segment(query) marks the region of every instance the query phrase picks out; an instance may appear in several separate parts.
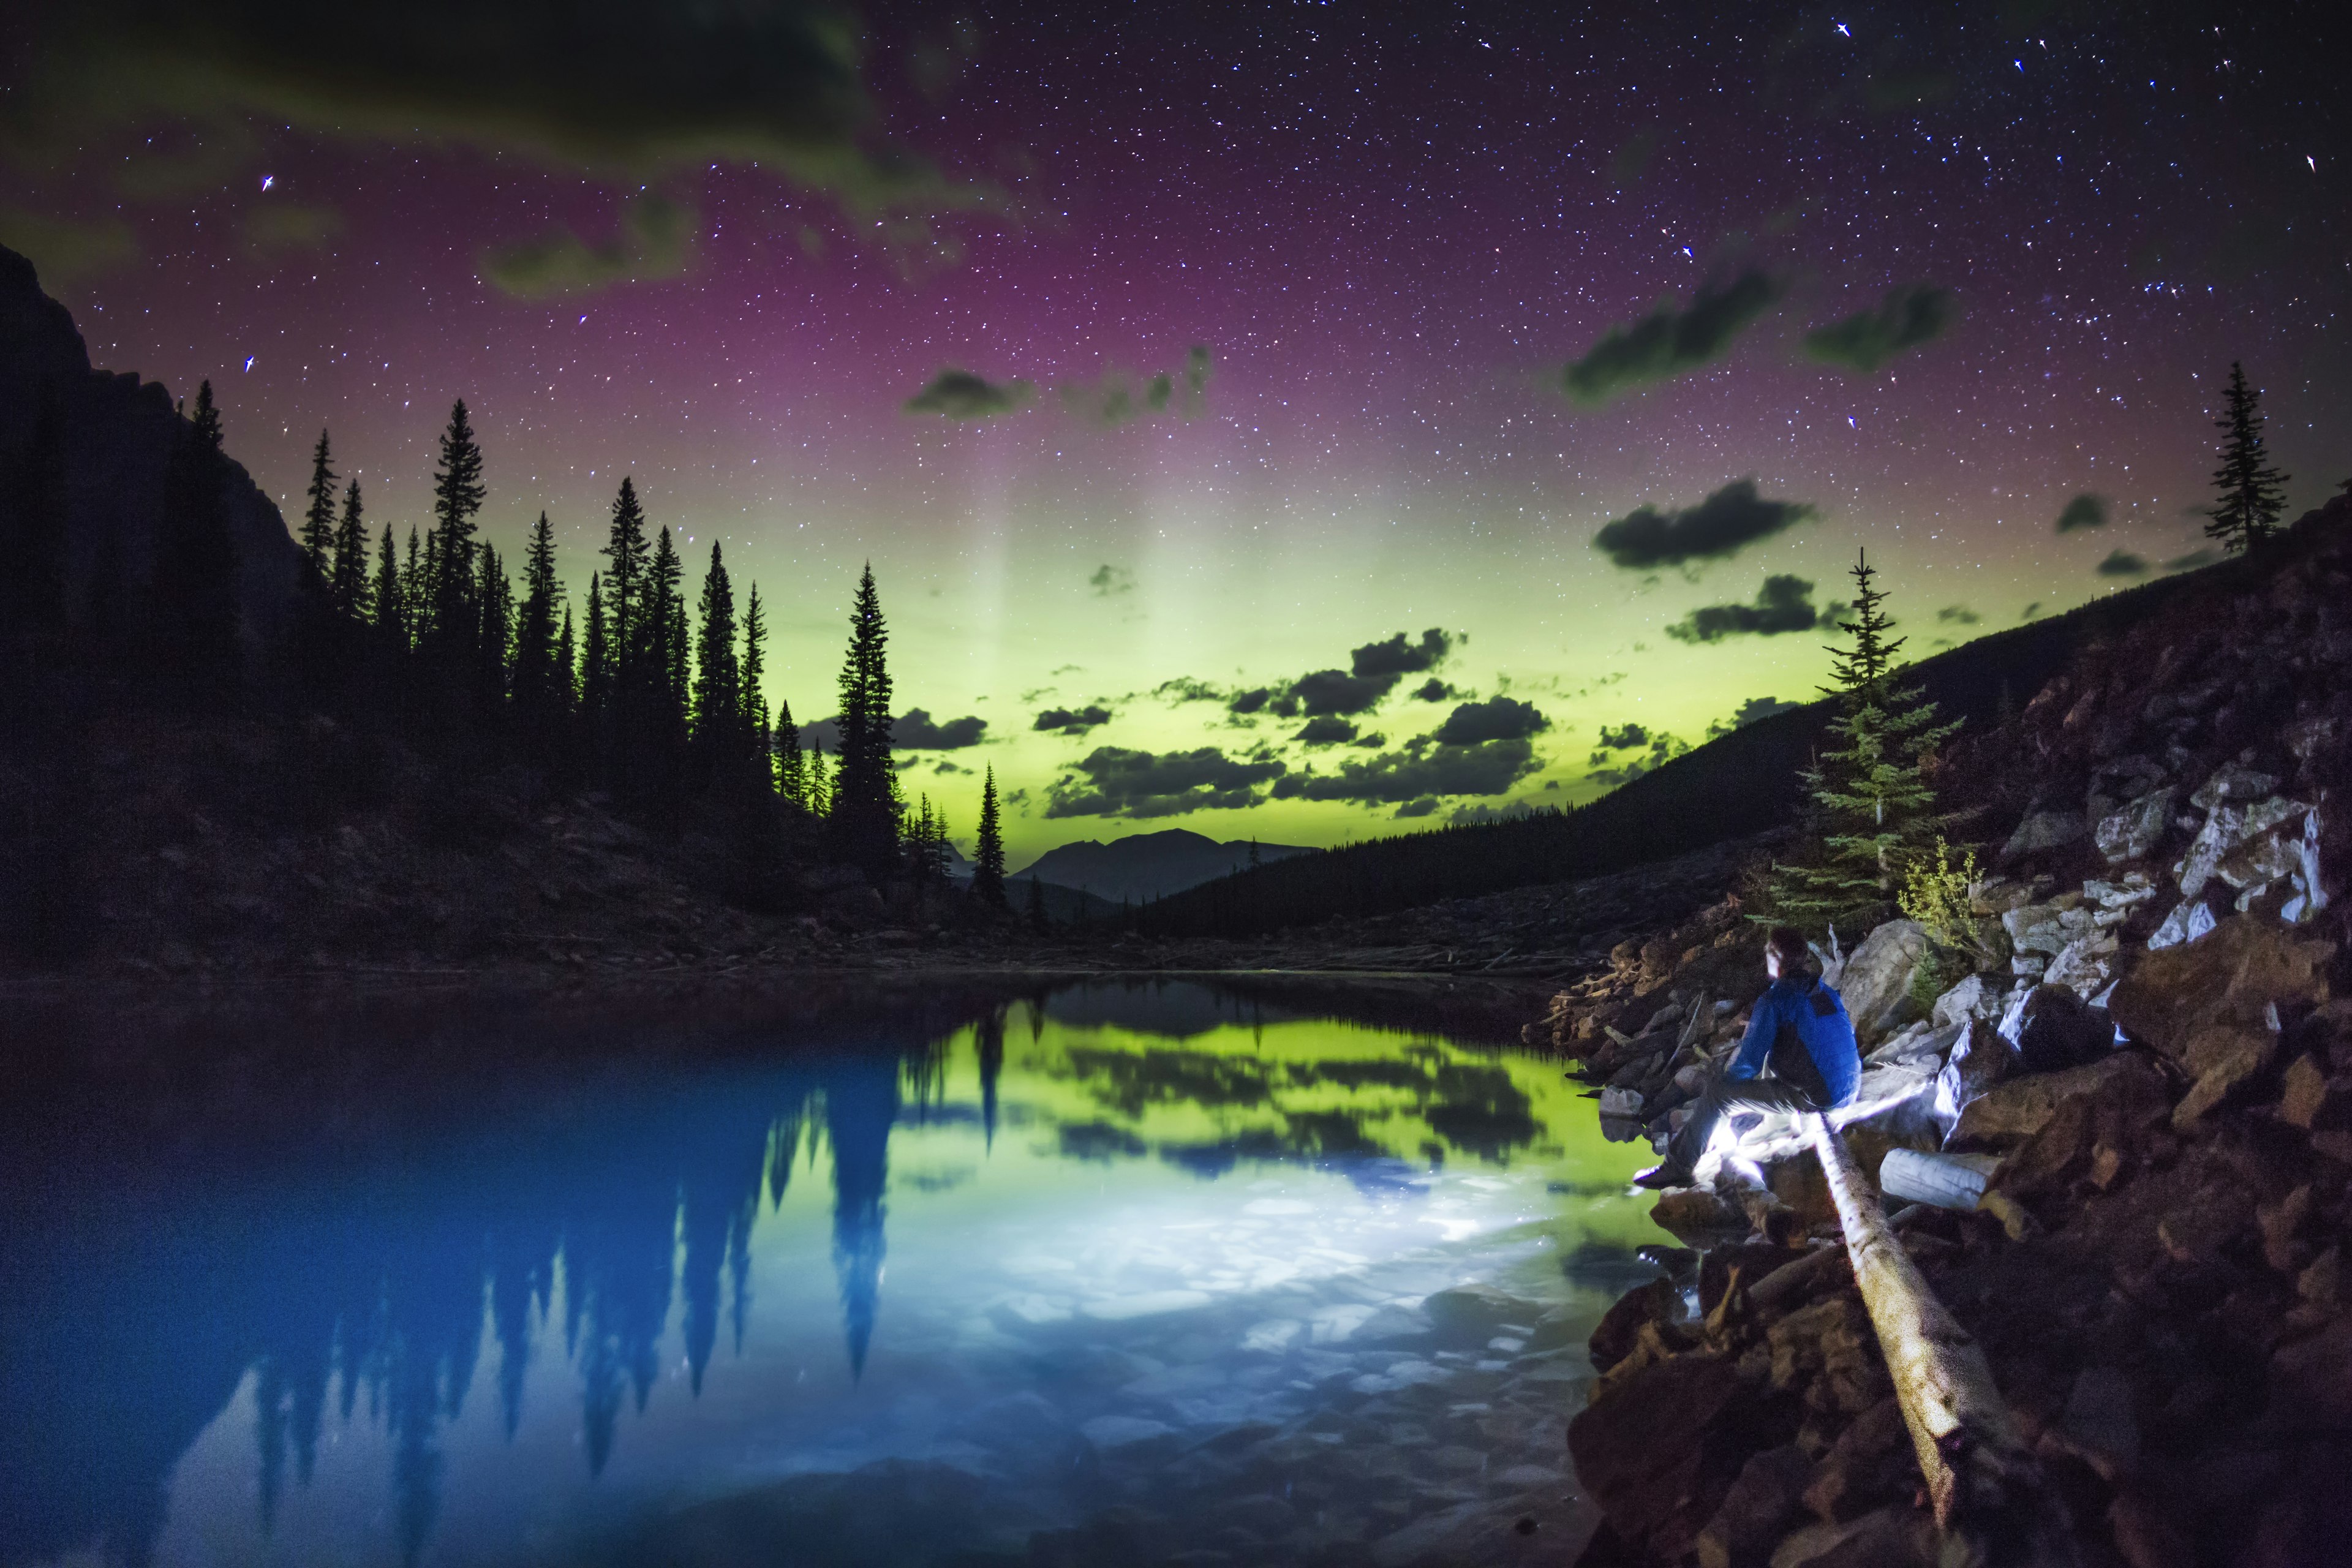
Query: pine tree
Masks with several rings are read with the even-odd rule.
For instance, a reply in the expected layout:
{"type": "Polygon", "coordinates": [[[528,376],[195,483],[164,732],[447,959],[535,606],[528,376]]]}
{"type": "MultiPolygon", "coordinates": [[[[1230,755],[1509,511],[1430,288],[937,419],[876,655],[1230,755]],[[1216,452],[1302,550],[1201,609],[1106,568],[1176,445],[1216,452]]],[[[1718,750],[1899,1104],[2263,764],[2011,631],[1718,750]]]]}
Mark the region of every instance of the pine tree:
{"type": "Polygon", "coordinates": [[[383,528],[370,608],[371,623],[386,647],[404,652],[409,647],[405,595],[396,558],[392,527],[388,524],[383,528]]]}
{"type": "Polygon", "coordinates": [[[471,597],[478,616],[473,646],[478,695],[487,705],[495,706],[504,701],[509,692],[509,667],[513,633],[514,602],[511,584],[494,548],[483,541],[478,547],[479,568],[471,597]]]}
{"type": "Polygon", "coordinates": [[[64,639],[68,627],[65,559],[69,505],[62,396],[54,384],[44,383],[17,483],[0,500],[0,654],[37,662],[64,639]]]}
{"type": "Polygon", "coordinates": [[[897,858],[898,826],[904,811],[892,763],[890,703],[892,693],[886,656],[887,634],[869,563],[860,579],[851,617],[852,630],[840,679],[839,735],[830,820],[837,855],[877,877],[886,874],[897,858]]]}
{"type": "Polygon", "coordinates": [[[335,481],[338,477],[331,468],[329,434],[323,427],[313,452],[313,471],[307,493],[308,504],[298,540],[316,581],[323,585],[330,583],[335,538],[335,481]]]}
{"type": "Polygon", "coordinates": [[[806,761],[801,750],[797,731],[788,702],[780,700],[772,740],[778,791],[781,797],[804,809],[812,809],[806,761]]]}
{"type": "Polygon", "coordinates": [[[821,736],[812,738],[806,763],[808,809],[817,817],[831,823],[835,795],[834,784],[829,776],[821,736]]]}
{"type": "Polygon", "coordinates": [[[689,700],[689,637],[682,592],[682,563],[667,525],[660,529],[646,574],[647,673],[657,698],[663,737],[673,744],[683,739],[689,700]]]}
{"type": "Polygon", "coordinates": [[[592,573],[585,607],[586,625],[580,667],[580,710],[593,720],[606,716],[612,700],[610,621],[604,600],[600,574],[592,573]]]}
{"type": "Polygon", "coordinates": [[[2247,386],[2241,364],[2233,361],[2222,416],[2214,422],[2224,437],[2213,481],[2220,494],[2204,531],[2231,553],[2243,553],[2263,545],[2273,536],[2284,508],[2284,482],[2289,477],[2270,465],[2263,428],[2266,419],[2259,411],[2259,392],[2247,386]]]}
{"type": "Polygon", "coordinates": [[[566,604],[557,646],[554,693],[559,711],[568,714],[576,709],[579,700],[576,651],[572,611],[566,604]]]}
{"type": "Polygon", "coordinates": [[[1003,879],[1004,856],[1000,820],[1000,803],[994,784],[992,765],[985,771],[974,857],[974,874],[971,885],[972,895],[986,907],[1003,910],[1007,906],[1003,879]]]}
{"type": "Polygon", "coordinates": [[[440,438],[440,465],[435,480],[434,525],[429,544],[433,569],[430,606],[424,619],[427,636],[453,664],[462,663],[474,651],[479,626],[475,550],[476,518],[487,494],[482,481],[482,458],[461,398],[454,404],[447,426],[440,438]]]}
{"type": "Polygon", "coordinates": [[[690,735],[706,768],[715,769],[740,759],[744,750],[739,742],[744,717],[744,698],[740,663],[735,643],[737,626],[731,589],[719,543],[714,541],[699,602],[695,672],[691,694],[690,735]]]}
{"type": "Polygon", "coordinates": [[[336,529],[329,580],[331,600],[339,613],[353,621],[364,618],[368,584],[367,543],[360,482],[352,478],[345,489],[341,518],[336,529]]]}
{"type": "Polygon", "coordinates": [[[756,771],[768,788],[773,788],[773,758],[769,742],[768,709],[763,696],[765,618],[756,583],[751,586],[742,621],[742,651],[740,663],[741,710],[738,723],[739,743],[757,764],[756,771]]]}
{"type": "Polygon", "coordinates": [[[420,542],[417,530],[413,524],[409,531],[404,562],[400,575],[403,619],[412,648],[421,641],[429,604],[428,563],[420,554],[420,542]]]}
{"type": "Polygon", "coordinates": [[[556,577],[554,549],[548,518],[543,510],[532,530],[526,552],[522,598],[515,623],[512,686],[515,706],[529,725],[544,726],[568,706],[558,687],[566,679],[556,634],[556,609],[562,588],[556,577]]]}
{"type": "Polygon", "coordinates": [[[649,547],[645,532],[645,519],[631,477],[625,477],[613,505],[608,540],[602,552],[609,563],[605,575],[605,600],[607,656],[612,667],[608,672],[615,688],[635,686],[636,679],[636,653],[643,637],[637,621],[649,547]]]}
{"type": "Polygon", "coordinates": [[[1813,768],[1801,771],[1811,795],[1811,826],[1822,848],[1818,864],[1775,866],[1769,909],[1759,916],[1816,930],[1834,921],[1857,931],[1875,923],[1892,903],[1913,856],[1930,848],[1951,817],[1939,814],[1924,763],[1928,754],[1959,728],[1958,723],[1936,724],[1937,705],[1924,700],[1922,688],[1900,684],[1896,655],[1908,638],[1887,637],[1892,626],[1864,553],[1852,571],[1856,585],[1853,619],[1839,625],[1853,640],[1851,649],[1831,648],[1835,686],[1823,693],[1840,698],[1840,711],[1828,726],[1833,744],[1820,753],[1813,768]]]}
{"type": "Polygon", "coordinates": [[[237,658],[237,552],[230,532],[224,490],[226,474],[221,420],[207,380],[200,384],[194,413],[179,435],[166,475],[167,512],[156,554],[152,612],[166,670],[202,682],[216,681],[232,670],[237,658]]]}

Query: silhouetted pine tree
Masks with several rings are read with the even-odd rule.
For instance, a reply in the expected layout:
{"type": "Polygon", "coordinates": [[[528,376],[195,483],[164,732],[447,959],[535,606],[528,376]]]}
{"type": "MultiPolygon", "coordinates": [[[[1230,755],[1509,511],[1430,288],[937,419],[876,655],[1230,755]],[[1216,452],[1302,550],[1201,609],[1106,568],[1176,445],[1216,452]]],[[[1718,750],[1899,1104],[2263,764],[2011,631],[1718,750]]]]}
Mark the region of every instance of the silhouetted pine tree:
{"type": "Polygon", "coordinates": [[[514,603],[511,584],[495,550],[486,540],[478,545],[479,566],[472,598],[479,617],[473,648],[478,695],[486,706],[495,709],[505,701],[509,689],[509,666],[513,632],[514,603]]]}
{"type": "Polygon", "coordinates": [[[833,813],[835,792],[833,782],[828,774],[821,736],[812,736],[806,764],[808,809],[815,816],[830,824],[833,813]]]}
{"type": "Polygon", "coordinates": [[[636,661],[643,637],[637,621],[650,546],[645,533],[645,518],[630,477],[624,477],[613,505],[608,540],[602,552],[606,558],[604,639],[610,667],[606,673],[615,690],[638,685],[636,661]]]}
{"type": "Polygon", "coordinates": [[[152,616],[161,645],[162,668],[206,685],[231,674],[237,658],[237,553],[229,530],[224,489],[226,472],[221,422],[208,380],[201,383],[194,412],[180,435],[167,469],[166,505],[151,586],[152,616]]]}
{"type": "Polygon", "coordinates": [[[566,604],[557,646],[554,692],[562,712],[568,716],[577,709],[579,698],[577,673],[577,659],[572,611],[566,604]]]}
{"type": "Polygon", "coordinates": [[[698,605],[698,626],[689,720],[691,738],[708,778],[742,760],[743,689],[736,642],[737,624],[730,582],[725,569],[720,543],[714,541],[698,605]]]}
{"type": "Polygon", "coordinates": [[[440,466],[436,474],[433,529],[427,545],[432,568],[428,606],[421,618],[426,647],[446,660],[452,669],[467,667],[476,654],[480,624],[475,551],[476,517],[487,494],[482,480],[482,458],[462,398],[454,403],[448,424],[440,439],[440,466]]]}
{"type": "Polygon", "coordinates": [[[689,698],[689,642],[686,611],[681,592],[682,563],[666,524],[659,531],[646,573],[647,674],[657,699],[657,721],[660,742],[674,746],[684,741],[689,698]]]}
{"type": "Polygon", "coordinates": [[[782,798],[805,810],[812,810],[808,771],[788,701],[780,699],[772,740],[778,791],[782,798]]]}
{"type": "Polygon", "coordinates": [[[511,688],[519,721],[540,746],[551,741],[553,725],[570,706],[560,689],[568,682],[556,630],[556,607],[562,590],[556,577],[551,531],[544,510],[532,529],[526,553],[522,596],[515,624],[511,688]]]}
{"type": "Polygon", "coordinates": [[[1923,766],[1926,757],[1960,725],[1935,723],[1936,705],[1923,700],[1921,688],[1899,684],[1896,655],[1908,638],[1887,637],[1891,626],[1864,553],[1852,571],[1857,587],[1852,620],[1839,625],[1853,640],[1851,649],[1832,648],[1836,688],[1823,692],[1840,698],[1840,712],[1827,727],[1834,742],[1802,776],[1811,795],[1811,824],[1822,849],[1820,864],[1775,866],[1766,918],[1815,931],[1834,921],[1855,931],[1868,929],[1890,907],[1911,858],[1930,847],[1950,817],[1937,813],[1935,793],[1923,766]]]}
{"type": "Polygon", "coordinates": [[[946,884],[950,859],[946,819],[943,812],[935,810],[927,795],[919,796],[919,808],[906,827],[903,855],[907,871],[918,888],[938,887],[946,884]]]}
{"type": "Polygon", "coordinates": [[[612,698],[610,618],[604,602],[600,574],[592,573],[585,608],[585,628],[580,665],[580,709],[583,718],[594,724],[608,721],[612,698]]]}
{"type": "Polygon", "coordinates": [[[974,897],[986,907],[1001,910],[1008,907],[1003,882],[1004,855],[1001,831],[1000,806],[991,765],[985,772],[973,861],[975,870],[971,889],[974,897]]]}
{"type": "Polygon", "coordinates": [[[2273,535],[2284,507],[2284,483],[2289,477],[2270,465],[2263,428],[2265,419],[2259,410],[2259,392],[2247,386],[2241,363],[2232,363],[2223,414],[2214,423],[2225,437],[2213,479],[2219,496],[2204,531],[2231,553],[2242,553],[2263,544],[2273,535]]]}
{"type": "Polygon", "coordinates": [[[368,586],[367,542],[360,483],[354,479],[349,481],[344,494],[341,517],[334,535],[333,551],[328,579],[331,601],[341,615],[354,621],[365,618],[368,586]]]}
{"type": "Polygon", "coordinates": [[[406,608],[406,594],[396,560],[392,528],[388,523],[383,531],[377,567],[370,605],[370,621],[386,647],[404,653],[410,643],[406,608]]]}
{"type": "Polygon", "coordinates": [[[405,557],[400,578],[403,620],[407,632],[409,646],[413,647],[422,640],[424,617],[429,605],[428,563],[421,555],[418,530],[412,524],[408,538],[405,557]]]}
{"type": "Polygon", "coordinates": [[[836,854],[877,879],[887,874],[898,858],[898,838],[903,807],[892,763],[890,703],[892,693],[886,656],[887,635],[870,564],[862,573],[853,606],[850,638],[839,680],[840,704],[837,768],[833,783],[830,823],[836,854]]]}
{"type": "Polygon", "coordinates": [[[742,651],[740,663],[740,710],[737,723],[737,743],[754,764],[754,772],[765,789],[774,789],[774,759],[770,740],[769,711],[763,694],[765,620],[757,584],[751,584],[742,619],[742,651]]]}
{"type": "Polygon", "coordinates": [[[331,470],[328,431],[322,428],[313,454],[313,470],[307,492],[308,502],[298,541],[316,581],[323,586],[331,582],[334,540],[335,473],[331,470]]]}

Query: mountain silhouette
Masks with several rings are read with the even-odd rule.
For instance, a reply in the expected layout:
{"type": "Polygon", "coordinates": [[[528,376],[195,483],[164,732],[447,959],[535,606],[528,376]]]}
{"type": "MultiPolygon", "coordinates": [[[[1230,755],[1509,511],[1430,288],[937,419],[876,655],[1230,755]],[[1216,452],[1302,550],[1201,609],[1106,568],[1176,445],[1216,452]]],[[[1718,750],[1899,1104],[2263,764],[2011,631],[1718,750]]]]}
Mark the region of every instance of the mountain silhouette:
{"type": "Polygon", "coordinates": [[[1254,847],[1260,863],[1316,853],[1310,847],[1216,840],[1185,829],[1169,829],[1110,841],[1081,840],[1051,849],[1014,875],[1024,882],[1034,875],[1050,885],[1078,889],[1113,902],[1122,899],[1140,902],[1170,895],[1248,868],[1254,847]]]}

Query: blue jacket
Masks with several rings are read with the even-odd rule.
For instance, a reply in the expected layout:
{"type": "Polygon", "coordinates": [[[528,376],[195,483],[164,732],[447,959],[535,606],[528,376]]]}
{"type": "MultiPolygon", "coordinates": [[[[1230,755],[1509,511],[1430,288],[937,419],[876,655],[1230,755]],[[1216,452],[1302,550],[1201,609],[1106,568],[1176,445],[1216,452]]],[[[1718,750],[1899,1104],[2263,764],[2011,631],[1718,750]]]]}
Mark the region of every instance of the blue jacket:
{"type": "Polygon", "coordinates": [[[1851,1019],[1838,992],[1815,977],[1777,979],[1758,1000],[1743,1040],[1725,1076],[1731,1079],[1752,1079],[1769,1058],[1776,1043],[1790,1035],[1804,1047],[1830,1095],[1826,1108],[1843,1106],[1853,1100],[1861,1069],[1860,1055],[1851,1019]]]}

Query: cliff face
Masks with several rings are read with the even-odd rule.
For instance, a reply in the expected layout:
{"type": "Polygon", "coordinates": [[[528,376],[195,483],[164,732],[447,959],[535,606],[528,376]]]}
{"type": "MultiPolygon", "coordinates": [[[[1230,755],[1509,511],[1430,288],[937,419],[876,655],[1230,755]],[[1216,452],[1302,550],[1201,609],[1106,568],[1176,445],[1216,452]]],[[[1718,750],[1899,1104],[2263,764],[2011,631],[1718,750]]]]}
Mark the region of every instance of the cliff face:
{"type": "MultiPolygon", "coordinates": [[[[0,247],[0,474],[17,475],[31,459],[44,404],[54,397],[61,418],[67,516],[65,563],[68,613],[79,616],[100,574],[115,574],[134,595],[151,577],[163,508],[167,459],[188,423],[174,410],[172,394],[161,384],[92,368],[86,345],[67,309],[44,294],[31,262],[0,247]]],[[[239,597],[248,647],[286,627],[301,590],[303,563],[279,510],[232,458],[223,500],[237,556],[239,597]]]]}

